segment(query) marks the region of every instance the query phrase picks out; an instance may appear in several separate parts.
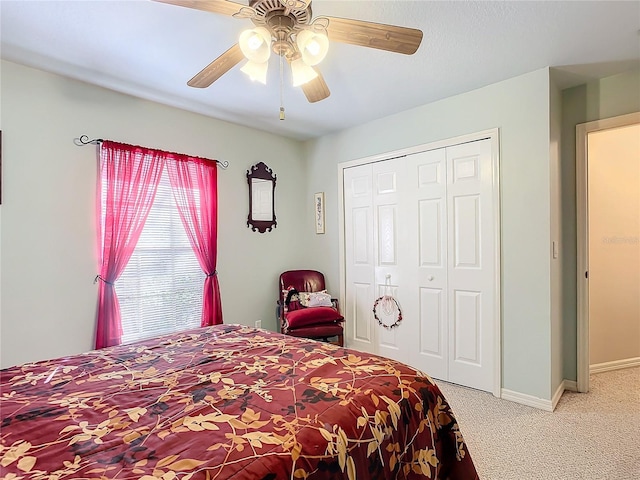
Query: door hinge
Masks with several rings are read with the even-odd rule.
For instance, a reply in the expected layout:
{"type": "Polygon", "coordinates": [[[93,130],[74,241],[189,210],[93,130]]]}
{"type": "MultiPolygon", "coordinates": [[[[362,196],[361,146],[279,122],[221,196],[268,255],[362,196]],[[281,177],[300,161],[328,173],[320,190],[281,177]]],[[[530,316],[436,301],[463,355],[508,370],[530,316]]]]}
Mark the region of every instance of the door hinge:
{"type": "Polygon", "coordinates": [[[585,278],[588,279],[588,271],[586,271],[585,274],[585,278]]]}

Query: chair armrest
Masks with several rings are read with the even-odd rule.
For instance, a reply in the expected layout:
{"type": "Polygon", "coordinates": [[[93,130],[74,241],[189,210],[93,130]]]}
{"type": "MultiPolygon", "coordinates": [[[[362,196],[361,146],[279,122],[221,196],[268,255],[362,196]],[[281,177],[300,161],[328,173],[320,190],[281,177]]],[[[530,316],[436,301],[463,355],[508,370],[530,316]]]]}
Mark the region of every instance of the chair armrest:
{"type": "Polygon", "coordinates": [[[285,311],[283,303],[279,300],[277,300],[276,305],[277,328],[278,328],[281,333],[285,333],[285,328],[286,322],[284,316],[285,311]]]}
{"type": "Polygon", "coordinates": [[[276,305],[276,316],[279,320],[283,320],[284,318],[284,307],[280,300],[277,300],[276,305]]]}
{"type": "Polygon", "coordinates": [[[333,307],[334,308],[339,312],[340,312],[339,303],[338,299],[336,298],[331,298],[331,302],[333,307]]]}

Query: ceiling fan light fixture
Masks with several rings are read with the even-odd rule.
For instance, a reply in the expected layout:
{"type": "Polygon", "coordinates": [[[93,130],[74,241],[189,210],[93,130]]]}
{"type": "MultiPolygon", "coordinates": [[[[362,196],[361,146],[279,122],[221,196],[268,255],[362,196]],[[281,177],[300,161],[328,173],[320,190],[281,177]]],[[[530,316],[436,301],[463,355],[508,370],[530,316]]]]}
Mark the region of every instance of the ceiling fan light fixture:
{"type": "Polygon", "coordinates": [[[271,36],[268,30],[263,27],[257,27],[255,28],[246,30],[241,33],[239,40],[239,46],[244,56],[251,62],[260,63],[266,62],[269,58],[271,52],[270,48],[271,36]]]}
{"type": "Polygon", "coordinates": [[[248,75],[250,79],[266,85],[267,81],[268,62],[254,62],[249,60],[241,69],[241,71],[248,75]]]}
{"type": "Polygon", "coordinates": [[[328,37],[324,34],[314,32],[310,30],[302,30],[297,34],[296,41],[298,47],[304,61],[307,65],[312,66],[316,65],[322,61],[326,56],[328,51],[329,45],[328,37]]]}
{"type": "Polygon", "coordinates": [[[253,28],[242,33],[238,42],[229,48],[187,82],[190,87],[207,88],[245,58],[253,63],[244,66],[243,70],[255,81],[265,82],[264,66],[253,65],[266,63],[273,51],[279,58],[281,106],[283,94],[283,66],[285,61],[291,64],[293,85],[301,87],[308,101],[314,103],[329,97],[331,92],[317,66],[327,55],[329,41],[354,45],[408,55],[414,54],[422,43],[423,32],[417,29],[348,18],[332,17],[312,17],[311,6],[312,0],[248,0],[248,6],[235,0],[153,0],[163,3],[221,14],[253,21],[253,28]]]}
{"type": "Polygon", "coordinates": [[[305,63],[301,57],[291,62],[291,69],[292,73],[293,85],[295,87],[302,85],[318,77],[318,73],[310,66],[305,63]]]}

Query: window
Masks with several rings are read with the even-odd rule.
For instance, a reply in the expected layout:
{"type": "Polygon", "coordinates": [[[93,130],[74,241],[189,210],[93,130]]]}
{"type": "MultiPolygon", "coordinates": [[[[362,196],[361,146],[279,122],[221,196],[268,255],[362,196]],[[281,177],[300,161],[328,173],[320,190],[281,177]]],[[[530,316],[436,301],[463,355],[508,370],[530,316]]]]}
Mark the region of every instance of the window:
{"type": "Polygon", "coordinates": [[[99,175],[102,188],[98,189],[98,205],[102,206],[101,227],[97,230],[101,244],[98,273],[98,305],[96,319],[96,349],[120,345],[124,329],[127,342],[197,326],[205,327],[224,323],[217,271],[217,167],[213,160],[103,140],[101,144],[99,175]],[[121,308],[116,289],[124,301],[121,308]],[[199,292],[204,300],[195,300],[199,292]],[[188,252],[188,247],[192,247],[193,255],[188,252]],[[196,319],[199,310],[200,324],[196,319]],[[123,312],[126,318],[123,329],[123,312]],[[198,276],[202,286],[198,288],[198,276]],[[199,267],[204,275],[197,273],[199,267]]]}
{"type": "MultiPolygon", "coordinates": [[[[204,274],[191,247],[174,201],[166,168],[159,183],[154,202],[133,254],[120,277],[115,283],[120,307],[123,334],[121,343],[128,343],[177,331],[198,328],[201,322],[204,274]]],[[[106,181],[101,186],[106,192],[106,181]]]]}

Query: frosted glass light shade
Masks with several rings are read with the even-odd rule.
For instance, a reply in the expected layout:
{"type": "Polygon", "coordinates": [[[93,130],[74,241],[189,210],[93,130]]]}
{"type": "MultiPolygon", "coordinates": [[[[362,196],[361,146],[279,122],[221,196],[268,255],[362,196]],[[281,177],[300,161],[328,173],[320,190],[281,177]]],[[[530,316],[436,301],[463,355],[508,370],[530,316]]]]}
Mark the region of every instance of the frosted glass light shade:
{"type": "Polygon", "coordinates": [[[316,78],[318,74],[312,67],[308,65],[300,58],[291,62],[292,77],[293,81],[293,86],[299,86],[308,82],[316,78]]]}
{"type": "Polygon", "coordinates": [[[252,81],[256,81],[263,84],[266,84],[267,78],[268,63],[267,61],[259,63],[257,62],[248,61],[241,69],[241,71],[248,75],[252,81]]]}
{"type": "Polygon", "coordinates": [[[307,65],[312,66],[316,65],[322,61],[325,58],[328,51],[329,42],[326,35],[314,32],[310,30],[302,30],[297,34],[296,41],[298,47],[304,61],[307,65]]]}
{"type": "Polygon", "coordinates": [[[270,47],[271,41],[271,36],[268,30],[262,27],[256,27],[256,28],[243,31],[240,36],[239,41],[239,45],[242,52],[245,57],[252,62],[259,63],[266,62],[269,58],[271,51],[270,47]]]}

